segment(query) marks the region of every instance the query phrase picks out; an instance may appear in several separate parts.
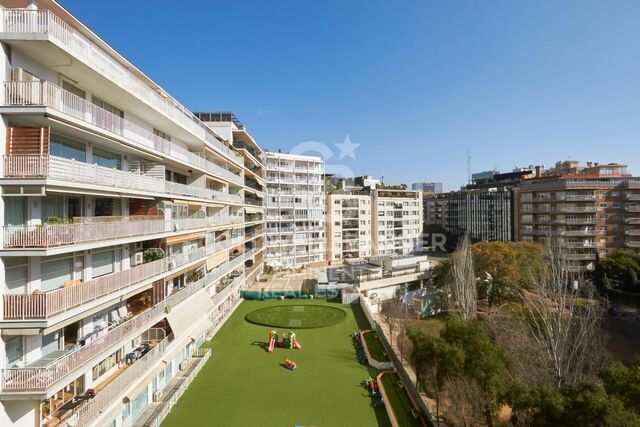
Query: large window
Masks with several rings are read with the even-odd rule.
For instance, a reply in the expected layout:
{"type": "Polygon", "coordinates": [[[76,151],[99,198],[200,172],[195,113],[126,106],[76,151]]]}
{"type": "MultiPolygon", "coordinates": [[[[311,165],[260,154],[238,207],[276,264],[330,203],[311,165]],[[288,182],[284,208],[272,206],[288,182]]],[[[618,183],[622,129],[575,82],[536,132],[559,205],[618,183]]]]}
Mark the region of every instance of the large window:
{"type": "Polygon", "coordinates": [[[93,163],[105,167],[115,169],[121,169],[121,156],[118,154],[94,147],[93,152],[93,163]]]}
{"type": "Polygon", "coordinates": [[[95,96],[92,96],[92,103],[97,106],[113,114],[122,118],[124,118],[124,112],[111,104],[95,96]]]}
{"type": "Polygon", "coordinates": [[[28,277],[28,263],[26,257],[7,257],[4,259],[5,271],[6,294],[13,294],[26,293],[27,291],[28,277]]]}
{"type": "Polygon", "coordinates": [[[86,149],[85,144],[55,135],[51,135],[50,146],[49,150],[51,155],[68,159],[74,159],[81,162],[86,162],[86,149]]]}
{"type": "Polygon", "coordinates": [[[107,198],[94,198],[94,216],[119,216],[122,214],[121,203],[121,199],[107,198]]]}
{"type": "Polygon", "coordinates": [[[6,357],[5,366],[10,367],[14,367],[18,362],[22,361],[23,357],[23,336],[6,336],[4,340],[5,342],[5,349],[6,357]]]}
{"type": "Polygon", "coordinates": [[[25,224],[27,218],[26,215],[26,198],[20,197],[4,197],[4,225],[21,225],[25,224]]]}
{"type": "Polygon", "coordinates": [[[65,282],[72,280],[73,274],[73,256],[65,258],[42,262],[41,267],[41,290],[44,292],[55,290],[63,286],[65,282]]]}
{"type": "Polygon", "coordinates": [[[92,277],[95,278],[109,274],[113,273],[115,271],[114,267],[115,263],[115,253],[113,249],[108,250],[100,252],[93,252],[92,257],[92,277]]]}
{"type": "Polygon", "coordinates": [[[63,89],[73,94],[82,98],[86,98],[86,92],[78,87],[72,84],[67,81],[63,81],[62,86],[63,89]]]}

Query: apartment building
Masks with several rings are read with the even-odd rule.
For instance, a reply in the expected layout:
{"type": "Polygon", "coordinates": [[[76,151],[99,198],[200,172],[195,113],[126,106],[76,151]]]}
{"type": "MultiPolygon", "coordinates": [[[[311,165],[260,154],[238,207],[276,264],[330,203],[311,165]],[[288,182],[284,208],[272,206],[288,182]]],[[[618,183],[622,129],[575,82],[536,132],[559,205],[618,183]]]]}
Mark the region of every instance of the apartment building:
{"type": "Polygon", "coordinates": [[[239,291],[262,269],[262,247],[264,239],[263,174],[264,161],[258,146],[244,127],[229,113],[215,113],[204,123],[53,0],[0,2],[0,34],[3,90],[0,102],[1,191],[0,294],[3,300],[0,321],[0,426],[66,425],[127,427],[148,417],[150,404],[171,391],[180,371],[200,362],[200,344],[217,330],[239,301],[239,291]]]}
{"type": "Polygon", "coordinates": [[[266,188],[267,192],[266,213],[266,264],[281,268],[292,268],[325,261],[326,253],[325,224],[325,198],[323,177],[324,171],[324,161],[319,157],[284,153],[266,152],[266,188]]]}
{"type": "Polygon", "coordinates": [[[523,178],[530,174],[531,170],[520,170],[506,173],[498,173],[494,171],[473,174],[474,178],[471,183],[457,191],[438,194],[423,195],[425,230],[434,230],[433,225],[441,228],[455,238],[468,233],[472,241],[512,241],[514,237],[514,213],[513,190],[523,178]]]}
{"type": "Polygon", "coordinates": [[[443,192],[443,184],[440,182],[419,182],[411,184],[411,190],[416,191],[420,191],[424,193],[428,193],[435,194],[443,192]]]}
{"type": "Polygon", "coordinates": [[[594,268],[597,256],[605,257],[615,249],[626,248],[638,250],[640,246],[640,178],[634,178],[626,172],[626,165],[614,163],[602,164],[588,162],[585,167],[574,161],[561,161],[548,171],[537,170],[534,177],[523,182],[516,191],[516,239],[534,242],[543,242],[550,236],[557,238],[558,242],[568,250],[567,257],[576,271],[590,270],[594,268]]]}
{"type": "Polygon", "coordinates": [[[350,192],[337,192],[328,195],[326,205],[327,243],[327,260],[333,263],[340,263],[344,260],[358,258],[370,257],[372,253],[372,213],[371,196],[369,192],[361,190],[350,192]]]}
{"type": "Polygon", "coordinates": [[[380,187],[371,190],[372,222],[372,255],[407,255],[422,250],[423,209],[421,192],[408,190],[401,187],[380,187]]]}

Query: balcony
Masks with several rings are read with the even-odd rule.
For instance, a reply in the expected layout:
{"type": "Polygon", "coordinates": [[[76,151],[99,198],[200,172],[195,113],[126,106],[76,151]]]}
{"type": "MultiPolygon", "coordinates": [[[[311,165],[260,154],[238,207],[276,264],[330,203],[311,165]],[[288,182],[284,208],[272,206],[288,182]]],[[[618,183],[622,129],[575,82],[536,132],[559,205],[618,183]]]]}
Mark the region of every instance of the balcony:
{"type": "Polygon", "coordinates": [[[150,192],[164,192],[164,181],[137,173],[123,171],[49,155],[10,155],[3,157],[3,177],[8,178],[48,178],[74,182],[79,182],[103,186],[150,192]]]}
{"type": "Polygon", "coordinates": [[[150,86],[141,80],[136,73],[122,65],[119,58],[115,58],[53,13],[46,10],[0,9],[0,17],[2,24],[2,30],[0,38],[5,39],[19,40],[23,38],[27,40],[46,38],[96,71],[110,81],[117,84],[123,89],[132,94],[142,102],[154,109],[187,130],[210,146],[236,162],[242,164],[241,157],[237,156],[234,150],[219,141],[213,132],[189,110],[159,88],[150,86]]]}
{"type": "Polygon", "coordinates": [[[598,232],[594,229],[586,229],[582,230],[566,230],[560,231],[559,235],[566,236],[595,236],[598,232]]]}
{"type": "Polygon", "coordinates": [[[165,192],[171,194],[181,196],[198,198],[236,204],[242,204],[242,196],[230,194],[220,191],[202,187],[197,187],[169,181],[165,181],[165,192]]]}
{"type": "Polygon", "coordinates": [[[115,134],[132,142],[143,148],[172,159],[225,178],[241,185],[243,181],[241,177],[230,172],[194,153],[182,146],[164,139],[144,128],[107,111],[99,107],[87,100],[71,93],[49,82],[26,82],[4,82],[4,98],[1,105],[7,107],[47,107],[115,134]]]}
{"type": "Polygon", "coordinates": [[[636,239],[628,238],[625,240],[625,244],[627,247],[636,248],[640,248],[640,239],[636,239]]]}
{"type": "Polygon", "coordinates": [[[636,201],[640,201],[640,193],[630,193],[628,191],[625,195],[625,200],[636,201]]]}
{"type": "Polygon", "coordinates": [[[132,292],[138,284],[152,281],[156,278],[174,269],[204,258],[214,252],[222,250],[229,247],[226,240],[215,245],[215,250],[203,247],[184,254],[178,254],[158,260],[132,267],[132,268],[87,281],[71,286],[44,293],[3,295],[3,320],[46,320],[73,309],[112,295],[115,297],[124,291],[132,292]]]}
{"type": "Polygon", "coordinates": [[[557,195],[557,199],[559,200],[572,201],[595,201],[597,197],[593,194],[581,194],[575,195],[571,194],[567,194],[563,196],[561,195],[557,195]]]}
{"type": "Polygon", "coordinates": [[[629,212],[633,212],[636,213],[640,212],[640,206],[625,206],[625,208],[624,209],[629,212]]]}
{"type": "Polygon", "coordinates": [[[568,260],[595,260],[596,258],[596,254],[594,253],[588,253],[590,254],[582,253],[567,253],[564,257],[568,260]]]}
{"type": "Polygon", "coordinates": [[[630,224],[640,224],[640,217],[627,217],[624,219],[625,223],[630,224]]]}
{"type": "Polygon", "coordinates": [[[586,213],[595,212],[596,208],[593,206],[560,206],[555,209],[556,212],[578,213],[586,213]]]}
{"type": "Polygon", "coordinates": [[[631,236],[640,236],[640,229],[632,229],[630,230],[626,230],[625,233],[626,235],[631,236]]]}
{"type": "Polygon", "coordinates": [[[67,354],[44,367],[38,368],[11,368],[2,370],[2,391],[39,391],[44,392],[67,375],[88,363],[93,359],[102,354],[113,351],[125,341],[139,335],[165,317],[167,307],[174,307],[201,289],[206,287],[229,272],[230,268],[244,264],[240,257],[240,262],[223,264],[200,280],[191,283],[170,295],[158,304],[106,331],[103,335],[67,354]]]}

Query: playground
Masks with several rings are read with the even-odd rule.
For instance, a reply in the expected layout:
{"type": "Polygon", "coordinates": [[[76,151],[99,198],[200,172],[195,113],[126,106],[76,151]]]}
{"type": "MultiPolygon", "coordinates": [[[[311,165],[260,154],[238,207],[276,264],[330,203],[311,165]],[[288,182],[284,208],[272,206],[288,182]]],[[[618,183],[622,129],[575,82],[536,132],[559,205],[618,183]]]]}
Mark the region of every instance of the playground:
{"type": "Polygon", "coordinates": [[[214,354],[165,421],[162,426],[207,425],[260,426],[390,426],[384,406],[373,406],[370,394],[361,385],[362,380],[376,375],[375,371],[357,361],[351,336],[354,330],[369,328],[359,306],[350,306],[323,300],[277,300],[273,301],[244,301],[207,346],[212,348],[214,354]],[[301,321],[300,326],[292,326],[290,320],[301,321]],[[257,325],[258,319],[265,325],[257,325]]]}

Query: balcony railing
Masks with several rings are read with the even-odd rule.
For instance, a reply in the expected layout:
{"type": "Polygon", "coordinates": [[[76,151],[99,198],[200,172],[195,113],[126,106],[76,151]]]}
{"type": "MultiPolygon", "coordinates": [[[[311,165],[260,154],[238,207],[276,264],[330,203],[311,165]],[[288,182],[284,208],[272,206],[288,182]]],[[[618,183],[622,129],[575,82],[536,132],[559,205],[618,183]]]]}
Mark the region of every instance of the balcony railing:
{"type": "MultiPolygon", "coordinates": [[[[151,131],[97,106],[91,102],[49,82],[43,81],[32,82],[24,81],[17,81],[13,82],[4,82],[4,92],[1,106],[18,107],[41,106],[50,108],[108,131],[134,142],[147,149],[210,172],[215,174],[217,170],[216,165],[208,161],[198,154],[190,151],[177,143],[169,141],[156,135],[151,131]]],[[[236,179],[238,183],[243,179],[236,179]]],[[[234,160],[238,158],[234,154],[234,160]]],[[[242,164],[241,160],[235,160],[242,164]]]]}
{"type": "Polygon", "coordinates": [[[39,177],[59,179],[67,181],[80,182],[105,186],[153,192],[164,192],[163,180],[158,179],[138,173],[128,172],[50,155],[10,155],[3,157],[3,177],[9,177],[20,178],[39,177]]]}
{"type": "MultiPolygon", "coordinates": [[[[39,368],[11,368],[2,370],[2,391],[44,391],[65,376],[94,358],[122,342],[127,338],[140,334],[163,318],[166,314],[166,308],[175,306],[199,290],[204,288],[221,276],[208,275],[203,278],[186,286],[147,310],[124,322],[109,331],[103,336],[64,356],[47,367],[39,368]]],[[[219,274],[224,274],[221,269],[219,274]]]]}
{"type": "Polygon", "coordinates": [[[213,132],[189,110],[163,91],[150,86],[141,80],[134,72],[122,65],[119,61],[77,30],[50,11],[46,10],[0,9],[0,37],[4,34],[25,34],[30,39],[32,35],[42,36],[46,35],[66,50],[103,76],[134,95],[140,100],[188,130],[194,135],[238,163],[242,163],[241,157],[237,156],[234,150],[219,141],[213,132]]]}
{"type": "MultiPolygon", "coordinates": [[[[131,217],[112,217],[108,220],[99,221],[108,217],[82,217],[74,218],[74,223],[66,224],[16,225],[3,226],[2,245],[3,249],[20,248],[47,248],[128,237],[132,237],[200,228],[204,228],[221,224],[216,217],[204,218],[191,218],[171,220],[157,219],[148,219],[144,216],[133,216],[131,217]]],[[[159,218],[151,216],[147,218],[159,218]]]]}

